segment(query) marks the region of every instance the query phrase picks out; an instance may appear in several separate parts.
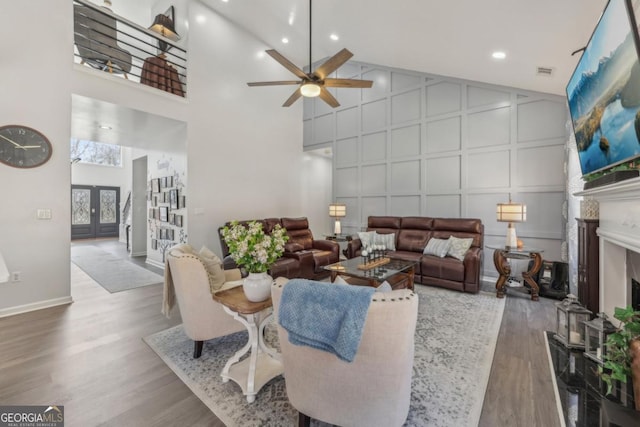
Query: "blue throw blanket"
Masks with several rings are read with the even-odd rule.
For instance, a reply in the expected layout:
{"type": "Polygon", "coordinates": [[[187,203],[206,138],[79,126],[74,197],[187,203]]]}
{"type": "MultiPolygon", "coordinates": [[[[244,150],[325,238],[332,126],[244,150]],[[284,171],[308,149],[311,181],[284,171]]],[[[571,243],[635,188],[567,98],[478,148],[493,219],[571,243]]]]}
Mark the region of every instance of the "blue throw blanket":
{"type": "Polygon", "coordinates": [[[279,309],[279,323],[289,334],[289,341],[296,345],[305,345],[332,353],[341,359],[349,362],[353,361],[360,343],[363,329],[374,288],[368,287],[337,284],[300,279],[293,279],[284,287],[279,309]]]}

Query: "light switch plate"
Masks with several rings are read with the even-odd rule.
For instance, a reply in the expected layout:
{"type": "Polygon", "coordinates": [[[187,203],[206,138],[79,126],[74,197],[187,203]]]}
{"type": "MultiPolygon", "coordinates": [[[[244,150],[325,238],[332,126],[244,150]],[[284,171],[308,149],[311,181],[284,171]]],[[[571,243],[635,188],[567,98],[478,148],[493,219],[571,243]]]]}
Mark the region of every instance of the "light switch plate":
{"type": "Polygon", "coordinates": [[[51,213],[51,209],[37,209],[37,219],[42,220],[49,220],[52,218],[51,213]]]}

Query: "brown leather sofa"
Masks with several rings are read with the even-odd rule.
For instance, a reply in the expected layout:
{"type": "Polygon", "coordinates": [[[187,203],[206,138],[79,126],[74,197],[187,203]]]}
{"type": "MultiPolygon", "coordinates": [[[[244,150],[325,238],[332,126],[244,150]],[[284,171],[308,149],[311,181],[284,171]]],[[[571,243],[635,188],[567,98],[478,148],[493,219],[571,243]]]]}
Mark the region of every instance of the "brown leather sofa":
{"type": "MultiPolygon", "coordinates": [[[[415,282],[427,285],[433,285],[461,291],[475,293],[479,291],[483,252],[484,227],[480,219],[413,217],[369,216],[368,221],[367,231],[375,231],[380,234],[395,233],[395,251],[387,252],[390,257],[416,261],[415,282]],[[433,255],[424,255],[423,250],[431,238],[448,239],[451,235],[460,238],[473,238],[473,243],[462,261],[450,256],[441,258],[433,255]]],[[[353,258],[361,255],[362,243],[359,238],[354,237],[343,252],[347,258],[353,258]]]]}
{"type": "MultiPolygon", "coordinates": [[[[316,240],[311,232],[307,218],[270,218],[254,220],[262,224],[266,233],[270,233],[277,224],[286,229],[289,239],[285,245],[285,253],[269,268],[269,274],[274,278],[280,277],[293,278],[305,278],[315,280],[330,276],[330,272],[323,269],[326,265],[338,262],[340,250],[338,243],[327,240],[316,240]]],[[[224,269],[237,268],[237,266],[229,254],[229,249],[222,237],[221,231],[223,227],[220,227],[218,231],[224,259],[224,269]]],[[[253,220],[245,220],[238,223],[247,224],[253,220]]],[[[224,225],[229,226],[230,222],[224,225]]]]}

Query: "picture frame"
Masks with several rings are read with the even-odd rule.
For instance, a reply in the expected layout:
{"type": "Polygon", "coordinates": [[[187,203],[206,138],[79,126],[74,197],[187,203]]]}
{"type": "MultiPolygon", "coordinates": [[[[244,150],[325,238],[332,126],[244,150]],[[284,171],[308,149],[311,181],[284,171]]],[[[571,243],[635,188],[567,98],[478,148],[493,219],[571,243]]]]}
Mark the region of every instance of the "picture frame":
{"type": "Polygon", "coordinates": [[[186,196],[179,196],[179,201],[178,208],[185,208],[186,206],[186,196]]]}
{"type": "Polygon", "coordinates": [[[158,242],[157,239],[151,239],[151,247],[153,250],[157,250],[158,246],[158,242]]]}
{"type": "Polygon", "coordinates": [[[167,177],[163,177],[161,178],[160,187],[163,188],[167,188],[167,177]]]}
{"type": "Polygon", "coordinates": [[[170,224],[174,224],[175,222],[175,214],[171,213],[169,213],[168,218],[169,225],[170,224]]]}
{"type": "Polygon", "coordinates": [[[179,227],[183,227],[183,216],[181,215],[176,215],[175,218],[175,225],[179,227]]]}
{"type": "Polygon", "coordinates": [[[160,195],[154,195],[151,204],[152,202],[152,206],[154,207],[158,206],[159,200],[158,202],[159,196],[160,195]]]}
{"type": "Polygon", "coordinates": [[[160,179],[158,178],[156,178],[151,180],[151,189],[152,193],[159,193],[160,191],[160,179]]]}
{"type": "Polygon", "coordinates": [[[159,208],[159,220],[162,222],[167,222],[168,220],[168,214],[169,210],[167,206],[162,206],[160,207],[159,208]]]}
{"type": "Polygon", "coordinates": [[[166,176],[167,182],[167,188],[169,188],[173,187],[173,176],[168,176],[167,178],[166,176]]]}
{"type": "Polygon", "coordinates": [[[173,240],[174,238],[174,230],[172,229],[167,229],[167,237],[165,237],[169,240],[173,240]]]}
{"type": "Polygon", "coordinates": [[[169,201],[171,209],[177,209],[179,208],[178,191],[177,189],[171,189],[169,192],[169,201]]]}

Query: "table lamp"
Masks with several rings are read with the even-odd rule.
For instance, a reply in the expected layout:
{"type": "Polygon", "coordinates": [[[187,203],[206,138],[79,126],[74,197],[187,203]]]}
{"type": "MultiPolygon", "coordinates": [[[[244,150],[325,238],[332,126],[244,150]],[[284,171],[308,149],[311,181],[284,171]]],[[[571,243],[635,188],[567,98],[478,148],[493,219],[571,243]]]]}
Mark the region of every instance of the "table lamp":
{"type": "Polygon", "coordinates": [[[514,223],[517,222],[526,222],[526,205],[519,203],[512,203],[510,198],[509,203],[497,203],[497,222],[508,222],[508,226],[505,244],[506,248],[517,248],[517,238],[514,223]]]}
{"type": "Polygon", "coordinates": [[[329,204],[329,216],[335,218],[334,233],[336,235],[341,235],[341,226],[339,218],[346,216],[346,205],[342,204],[336,204],[329,204]]]}

